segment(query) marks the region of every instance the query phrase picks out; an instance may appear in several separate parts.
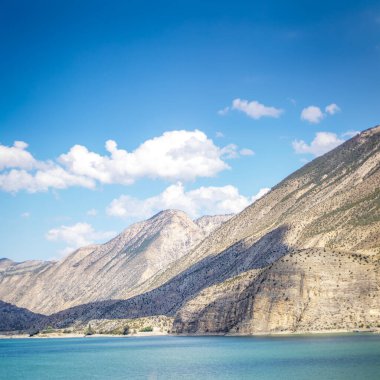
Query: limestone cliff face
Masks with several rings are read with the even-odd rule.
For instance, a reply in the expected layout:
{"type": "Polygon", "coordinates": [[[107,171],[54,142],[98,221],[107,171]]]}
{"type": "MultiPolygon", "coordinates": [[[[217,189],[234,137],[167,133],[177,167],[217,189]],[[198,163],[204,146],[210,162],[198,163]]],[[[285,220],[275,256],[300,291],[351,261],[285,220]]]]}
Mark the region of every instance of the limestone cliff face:
{"type": "Polygon", "coordinates": [[[177,313],[173,328],[176,333],[195,333],[226,332],[234,334],[248,334],[303,331],[315,331],[341,329],[374,328],[380,326],[380,264],[378,259],[352,253],[314,249],[308,249],[303,251],[293,252],[265,268],[260,270],[252,270],[206,289],[187,302],[177,313]]]}
{"type": "Polygon", "coordinates": [[[59,262],[49,262],[31,261],[20,263],[15,263],[5,260],[0,263],[0,299],[21,307],[25,307],[34,312],[49,314],[73,306],[95,301],[111,299],[121,299],[126,298],[133,294],[133,289],[154,275],[167,268],[170,263],[175,261],[187,253],[213,230],[227,220],[231,216],[222,216],[210,217],[204,227],[199,221],[193,222],[184,212],[173,210],[167,210],[156,215],[149,220],[134,224],[112,240],[105,244],[85,247],[77,250],[59,262]]]}

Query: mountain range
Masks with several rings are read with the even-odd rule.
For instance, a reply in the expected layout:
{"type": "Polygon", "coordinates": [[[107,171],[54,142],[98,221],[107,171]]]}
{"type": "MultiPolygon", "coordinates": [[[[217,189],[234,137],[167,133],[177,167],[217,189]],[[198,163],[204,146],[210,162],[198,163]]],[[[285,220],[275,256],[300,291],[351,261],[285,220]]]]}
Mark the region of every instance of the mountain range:
{"type": "Polygon", "coordinates": [[[105,332],[138,320],[180,334],[249,334],[308,331],[354,330],[360,328],[379,328],[380,322],[380,125],[362,132],[333,150],[307,164],[283,180],[267,194],[237,215],[209,216],[194,221],[181,211],[166,210],[145,221],[133,225],[106,244],[81,248],[58,262],[29,261],[17,264],[5,258],[0,261],[0,326],[0,330],[19,330],[52,326],[57,329],[83,330],[88,324],[105,332]],[[13,323],[21,315],[19,327],[13,323]]]}

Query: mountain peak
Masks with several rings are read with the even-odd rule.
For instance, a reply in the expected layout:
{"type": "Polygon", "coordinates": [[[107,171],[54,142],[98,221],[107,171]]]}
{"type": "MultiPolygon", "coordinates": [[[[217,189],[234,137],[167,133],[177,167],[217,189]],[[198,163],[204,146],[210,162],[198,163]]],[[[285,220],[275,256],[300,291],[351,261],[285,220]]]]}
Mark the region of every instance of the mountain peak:
{"type": "Polygon", "coordinates": [[[0,272],[0,297],[6,301],[19,305],[38,312],[55,312],[62,309],[83,303],[106,299],[125,298],[130,296],[134,289],[171,264],[186,254],[216,228],[220,226],[227,218],[223,216],[201,218],[195,222],[184,212],[176,209],[167,209],[156,214],[147,220],[135,223],[126,228],[123,232],[104,244],[98,245],[91,245],[79,248],[58,262],[33,262],[15,263],[4,260],[0,262],[0,267],[6,268],[6,272],[0,272]],[[21,269],[27,280],[29,292],[25,293],[25,283],[19,280],[21,269]],[[13,290],[9,291],[10,283],[13,290]]]}
{"type": "Polygon", "coordinates": [[[167,210],[163,210],[155,214],[150,218],[147,220],[159,219],[163,219],[170,218],[174,216],[189,218],[188,214],[183,211],[176,209],[165,209],[167,210]]]}

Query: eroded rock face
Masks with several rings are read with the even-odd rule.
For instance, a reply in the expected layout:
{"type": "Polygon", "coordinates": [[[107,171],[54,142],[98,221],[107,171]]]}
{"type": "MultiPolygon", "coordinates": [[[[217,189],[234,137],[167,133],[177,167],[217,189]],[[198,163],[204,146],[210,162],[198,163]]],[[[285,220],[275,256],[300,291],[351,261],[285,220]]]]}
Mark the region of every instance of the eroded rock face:
{"type": "Polygon", "coordinates": [[[372,257],[344,252],[315,249],[309,249],[297,252],[293,252],[263,269],[250,271],[206,289],[185,304],[177,314],[174,324],[174,331],[178,333],[195,333],[226,332],[238,334],[249,334],[282,332],[332,330],[338,329],[375,328],[380,324],[380,287],[379,260],[372,257]]]}
{"type": "Polygon", "coordinates": [[[106,244],[89,246],[79,249],[58,262],[29,261],[21,263],[15,263],[4,260],[0,266],[0,299],[21,307],[25,307],[34,312],[49,314],[73,306],[96,301],[112,299],[125,299],[134,294],[133,289],[154,275],[166,269],[168,265],[186,254],[212,231],[231,217],[228,216],[207,217],[207,222],[204,227],[200,222],[194,222],[182,211],[168,210],[159,213],[150,219],[133,225],[106,244]]]}

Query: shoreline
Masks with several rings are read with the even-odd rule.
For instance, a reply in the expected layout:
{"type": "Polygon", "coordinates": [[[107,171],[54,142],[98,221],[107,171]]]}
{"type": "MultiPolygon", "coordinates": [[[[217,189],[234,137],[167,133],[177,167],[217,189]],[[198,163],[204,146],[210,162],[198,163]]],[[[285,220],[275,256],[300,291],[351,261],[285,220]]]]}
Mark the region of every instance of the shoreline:
{"type": "Polygon", "coordinates": [[[344,330],[335,329],[337,330],[298,331],[268,332],[249,334],[230,334],[219,333],[186,334],[188,333],[180,334],[170,334],[162,332],[144,332],[126,335],[110,334],[98,334],[86,335],[82,333],[55,333],[30,336],[28,334],[0,334],[0,339],[53,339],[82,338],[133,338],[170,336],[171,337],[236,337],[285,337],[307,335],[311,336],[326,335],[360,334],[380,334],[380,329],[366,329],[344,330]]]}
{"type": "Polygon", "coordinates": [[[48,339],[57,338],[61,339],[70,338],[111,338],[109,337],[116,338],[125,338],[155,336],[168,336],[172,334],[157,332],[149,332],[143,333],[143,332],[132,334],[125,335],[119,334],[96,334],[86,335],[83,333],[61,333],[57,333],[43,334],[38,334],[31,336],[28,334],[0,334],[0,339],[48,339]]]}

